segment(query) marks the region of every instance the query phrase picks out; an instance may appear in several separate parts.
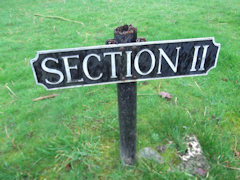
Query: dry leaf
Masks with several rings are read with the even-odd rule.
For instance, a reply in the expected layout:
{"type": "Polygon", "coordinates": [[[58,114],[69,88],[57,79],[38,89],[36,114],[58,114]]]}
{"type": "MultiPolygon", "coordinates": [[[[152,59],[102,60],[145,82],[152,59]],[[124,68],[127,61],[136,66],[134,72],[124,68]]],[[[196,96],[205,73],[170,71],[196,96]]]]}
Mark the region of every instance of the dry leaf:
{"type": "Polygon", "coordinates": [[[237,150],[237,140],[235,138],[235,144],[234,151],[234,155],[238,158],[240,158],[240,154],[237,150]]]}
{"type": "Polygon", "coordinates": [[[65,167],[65,171],[67,171],[67,172],[71,170],[72,168],[71,164],[69,162],[65,167]]]}
{"type": "Polygon", "coordinates": [[[227,82],[228,80],[228,78],[223,78],[220,80],[227,82]]]}
{"type": "Polygon", "coordinates": [[[172,98],[172,97],[170,93],[162,91],[163,92],[160,92],[157,94],[163,98],[167,99],[169,102],[172,98]]]}
{"type": "Polygon", "coordinates": [[[240,154],[235,148],[234,150],[234,155],[238,158],[240,158],[240,154]]]}

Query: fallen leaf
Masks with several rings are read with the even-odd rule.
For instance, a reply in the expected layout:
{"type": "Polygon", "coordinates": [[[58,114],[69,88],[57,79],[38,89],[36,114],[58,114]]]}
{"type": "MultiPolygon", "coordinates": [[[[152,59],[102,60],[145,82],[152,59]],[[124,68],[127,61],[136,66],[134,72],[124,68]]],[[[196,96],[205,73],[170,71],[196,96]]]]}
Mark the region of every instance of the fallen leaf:
{"type": "Polygon", "coordinates": [[[228,78],[223,78],[220,80],[227,82],[228,80],[228,78]]]}
{"type": "Polygon", "coordinates": [[[72,168],[71,164],[69,162],[65,167],[65,171],[67,171],[67,172],[71,170],[72,168]]]}
{"type": "Polygon", "coordinates": [[[234,150],[234,154],[238,159],[240,157],[240,153],[235,149],[234,150]]]}
{"type": "Polygon", "coordinates": [[[163,92],[160,92],[157,94],[163,98],[167,99],[169,102],[172,98],[172,97],[170,93],[162,91],[163,92]]]}
{"type": "Polygon", "coordinates": [[[235,140],[234,154],[237,158],[240,158],[240,154],[237,150],[237,140],[235,140]]]}

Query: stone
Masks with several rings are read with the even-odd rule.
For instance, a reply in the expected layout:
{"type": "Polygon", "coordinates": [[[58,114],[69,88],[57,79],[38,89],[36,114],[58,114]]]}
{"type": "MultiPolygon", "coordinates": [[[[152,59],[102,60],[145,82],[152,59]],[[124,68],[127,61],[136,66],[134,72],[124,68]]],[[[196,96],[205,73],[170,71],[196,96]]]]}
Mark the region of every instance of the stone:
{"type": "Polygon", "coordinates": [[[185,144],[187,145],[187,149],[184,155],[179,155],[179,157],[184,161],[178,165],[180,166],[178,166],[181,171],[186,171],[190,173],[190,174],[197,175],[204,177],[205,177],[207,173],[210,168],[210,166],[206,158],[203,153],[203,151],[199,142],[196,137],[197,136],[187,136],[185,139],[185,144]]]}
{"type": "Polygon", "coordinates": [[[138,157],[144,159],[148,160],[152,160],[160,164],[164,163],[163,162],[163,159],[162,158],[158,152],[149,147],[144,147],[146,148],[141,149],[138,154],[138,157]]]}

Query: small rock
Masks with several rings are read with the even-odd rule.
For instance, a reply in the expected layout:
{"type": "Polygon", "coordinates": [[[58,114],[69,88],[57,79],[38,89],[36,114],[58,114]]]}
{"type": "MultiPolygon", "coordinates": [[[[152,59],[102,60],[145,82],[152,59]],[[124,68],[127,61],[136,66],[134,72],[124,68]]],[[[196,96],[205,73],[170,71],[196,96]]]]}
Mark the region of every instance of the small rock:
{"type": "Polygon", "coordinates": [[[149,147],[146,147],[142,149],[139,151],[139,153],[138,157],[141,158],[148,160],[153,160],[160,164],[164,163],[163,162],[162,158],[159,153],[154,150],[153,149],[149,147]]]}

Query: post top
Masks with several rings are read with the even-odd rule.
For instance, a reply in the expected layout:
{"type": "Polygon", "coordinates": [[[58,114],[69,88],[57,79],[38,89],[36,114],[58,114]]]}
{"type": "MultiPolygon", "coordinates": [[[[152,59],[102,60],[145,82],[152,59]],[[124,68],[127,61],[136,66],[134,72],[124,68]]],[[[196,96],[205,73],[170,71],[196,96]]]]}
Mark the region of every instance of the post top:
{"type": "Polygon", "coordinates": [[[123,35],[132,34],[137,32],[137,28],[132,26],[131,24],[129,25],[125,24],[125,25],[117,27],[114,31],[114,34],[123,35]]]}
{"type": "Polygon", "coordinates": [[[118,43],[127,43],[136,42],[137,38],[137,28],[133,27],[130,23],[130,25],[126,25],[128,24],[121,26],[117,27],[114,31],[114,38],[117,44],[118,43]]]}

